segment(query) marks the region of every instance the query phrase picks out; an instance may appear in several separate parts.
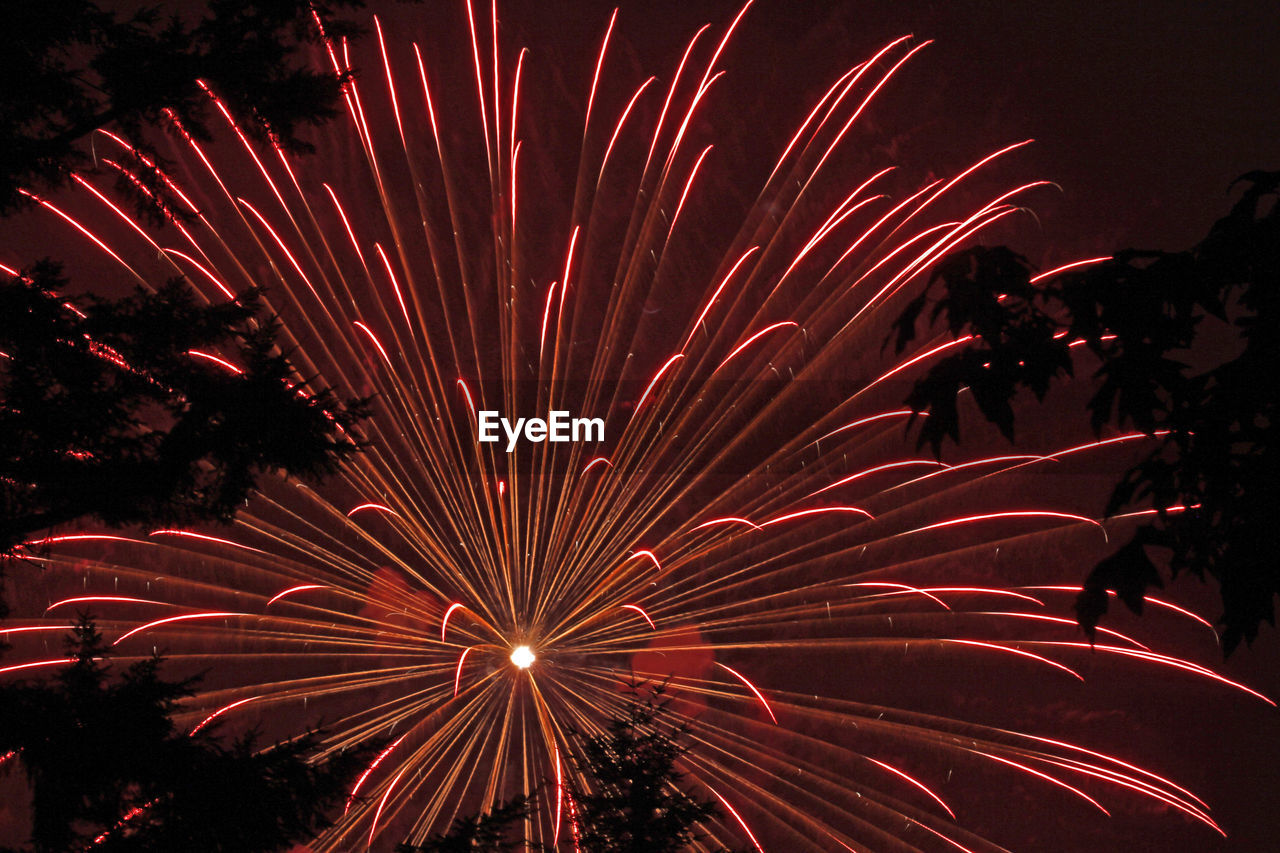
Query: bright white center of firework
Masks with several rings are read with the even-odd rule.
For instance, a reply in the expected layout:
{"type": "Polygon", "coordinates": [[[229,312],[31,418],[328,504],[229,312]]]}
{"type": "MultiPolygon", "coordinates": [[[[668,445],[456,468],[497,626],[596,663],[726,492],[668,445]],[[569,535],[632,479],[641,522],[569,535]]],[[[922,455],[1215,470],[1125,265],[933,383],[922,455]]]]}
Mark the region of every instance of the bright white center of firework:
{"type": "Polygon", "coordinates": [[[521,669],[526,669],[533,664],[536,658],[532,649],[526,645],[521,645],[514,648],[509,658],[515,666],[521,669]]]}

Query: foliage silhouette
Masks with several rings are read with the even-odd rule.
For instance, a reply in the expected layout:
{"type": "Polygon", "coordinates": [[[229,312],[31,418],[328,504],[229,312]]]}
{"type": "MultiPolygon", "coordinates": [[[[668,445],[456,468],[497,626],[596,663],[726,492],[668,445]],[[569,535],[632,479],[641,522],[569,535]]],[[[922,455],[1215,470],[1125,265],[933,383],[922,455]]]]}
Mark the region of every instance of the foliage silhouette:
{"type": "Polygon", "coordinates": [[[165,165],[155,148],[139,139],[143,126],[160,127],[202,139],[210,137],[207,122],[215,106],[202,81],[232,110],[245,134],[295,152],[310,149],[298,131],[334,116],[342,82],[326,69],[311,67],[306,48],[320,39],[312,8],[322,15],[329,38],[356,33],[354,26],[331,13],[364,5],[358,0],[277,0],[258,4],[221,0],[166,8],[157,4],[126,13],[104,9],[90,0],[53,0],[41,3],[7,3],[5,25],[0,31],[0,74],[6,82],[0,94],[0,214],[11,212],[23,202],[22,188],[37,192],[63,185],[74,170],[100,165],[90,136],[100,128],[112,127],[128,136],[134,151],[124,153],[131,171],[141,176],[142,190],[120,175],[120,188],[140,199],[167,197],[159,171],[165,165]]]}
{"type": "MultiPolygon", "coordinates": [[[[278,471],[306,478],[329,474],[358,446],[355,428],[367,413],[364,401],[339,401],[333,393],[300,380],[277,343],[277,326],[253,291],[223,305],[205,306],[180,282],[123,299],[69,298],[58,266],[46,260],[0,283],[0,562],[40,550],[39,533],[75,520],[93,519],[113,527],[229,520],[263,474],[278,471]],[[192,351],[228,360],[237,370],[226,369],[192,351]]],[[[217,94],[247,136],[294,153],[309,151],[303,128],[335,116],[344,80],[320,65],[318,14],[330,39],[357,34],[357,28],[336,14],[363,6],[361,0],[273,0],[261,4],[220,0],[120,10],[86,0],[7,4],[0,44],[0,215],[11,215],[80,172],[112,169],[120,190],[157,223],[186,215],[174,204],[163,175],[167,164],[144,133],[151,128],[207,140],[217,94]],[[126,137],[126,149],[113,149],[96,130],[112,130],[126,137]]],[[[158,661],[136,664],[113,684],[99,661],[106,652],[90,623],[81,621],[71,663],[54,683],[0,686],[0,755],[18,750],[5,764],[23,766],[33,792],[35,850],[80,849],[102,831],[101,850],[276,850],[315,835],[361,755],[349,754],[310,765],[316,742],[311,736],[259,751],[249,737],[224,747],[203,732],[191,738],[176,732],[170,718],[192,685],[161,680],[158,661]]]]}
{"type": "Polygon", "coordinates": [[[1074,373],[1070,346],[1082,343],[1099,361],[1097,390],[1088,404],[1093,431],[1101,436],[1105,427],[1134,428],[1155,439],[1155,448],[1124,474],[1107,503],[1108,517],[1128,507],[1154,507],[1156,516],[1138,528],[1132,540],[1090,571],[1076,605],[1078,620],[1090,635],[1108,607],[1108,589],[1138,613],[1147,588],[1161,586],[1160,573],[1146,548],[1168,550],[1170,571],[1214,578],[1221,588],[1224,652],[1255,638],[1261,621],[1275,625],[1274,598],[1280,591],[1280,525],[1280,437],[1276,423],[1280,365],[1280,172],[1254,171],[1236,181],[1246,185],[1240,199],[1195,248],[1181,252],[1127,250],[1102,263],[1073,270],[1033,284],[1030,264],[1009,249],[979,247],[952,255],[935,273],[927,290],[909,304],[896,322],[896,348],[900,353],[915,336],[918,321],[931,299],[930,324],[944,316],[951,337],[974,336],[966,348],[936,363],[910,392],[906,403],[916,414],[928,412],[918,438],[938,455],[945,440],[960,441],[958,398],[967,389],[984,417],[1012,441],[1014,431],[1013,399],[1026,389],[1042,400],[1054,381],[1074,373]]]}
{"type": "Polygon", "coordinates": [[[420,845],[401,844],[397,849],[398,853],[512,853],[523,850],[538,849],[523,838],[521,827],[531,808],[531,799],[523,797],[518,797],[499,805],[484,814],[458,817],[446,832],[436,834],[420,845]]]}
{"type": "MultiPolygon", "coordinates": [[[[633,684],[626,711],[610,718],[601,732],[589,735],[574,733],[579,745],[569,763],[563,784],[561,847],[595,853],[677,853],[702,840],[697,827],[719,816],[719,807],[684,790],[678,765],[689,750],[684,741],[685,728],[669,721],[662,689],[633,684]]],[[[459,818],[447,833],[435,836],[422,845],[401,845],[398,853],[461,853],[466,850],[487,853],[551,849],[524,839],[521,825],[532,809],[532,799],[518,798],[501,805],[484,815],[459,818]]],[[[557,790],[554,779],[542,785],[542,792],[557,790]]]]}
{"type": "Polygon", "coordinates": [[[719,814],[718,807],[683,790],[677,764],[689,750],[684,742],[685,728],[667,720],[664,701],[659,691],[640,702],[638,696],[630,703],[627,715],[611,717],[602,733],[583,737],[571,766],[589,785],[567,784],[578,824],[577,842],[581,849],[606,853],[671,853],[686,849],[697,837],[697,826],[719,814]]]}
{"type": "Polygon", "coordinates": [[[53,680],[0,686],[0,754],[14,751],[31,789],[33,827],[30,850],[45,853],[92,848],[103,851],[279,851],[312,837],[325,825],[326,814],[343,803],[351,780],[368,760],[370,747],[311,762],[308,757],[316,748],[315,734],[259,750],[251,734],[225,746],[215,735],[216,723],[191,734],[176,729],[172,716],[191,693],[196,680],[173,682],[160,677],[160,658],[140,661],[113,680],[105,660],[110,652],[88,616],[82,615],[67,643],[71,662],[53,680]]]}
{"type": "MultiPolygon", "coordinates": [[[[248,294],[234,307],[199,309],[177,283],[156,294],[111,303],[95,299],[79,321],[55,293],[66,288],[56,265],[46,262],[0,284],[0,421],[0,561],[31,533],[88,515],[110,524],[226,520],[262,471],[278,468],[304,476],[330,471],[353,443],[322,432],[316,418],[328,411],[338,436],[365,413],[359,404],[344,411],[328,392],[309,390],[298,400],[286,400],[274,378],[290,375],[281,356],[273,354],[274,325],[257,314],[257,298],[248,294]],[[239,383],[174,364],[187,350],[163,348],[203,339],[208,344],[235,344],[249,362],[239,383]],[[89,351],[109,356],[115,337],[130,341],[128,369],[115,371],[89,351]],[[200,332],[164,327],[164,321],[191,321],[200,332]],[[212,326],[225,320],[236,334],[219,336],[212,326]],[[200,425],[200,416],[227,420],[200,425]],[[262,405],[256,416],[244,407],[262,405]],[[254,417],[263,435],[250,429],[254,417]]],[[[323,19],[326,39],[355,35],[359,29],[338,14],[364,6],[361,0],[281,0],[249,4],[227,0],[120,11],[86,0],[7,4],[0,47],[0,215],[12,214],[80,170],[113,168],[119,189],[157,222],[181,216],[162,173],[167,164],[142,132],[152,127],[207,140],[214,93],[236,116],[245,135],[296,153],[310,150],[300,132],[335,115],[344,80],[313,64],[323,19]],[[133,150],[99,158],[102,128],[123,132],[133,150]]]]}
{"type": "Polygon", "coordinates": [[[33,534],[79,519],[93,518],[114,527],[136,524],[167,525],[229,520],[251,492],[259,475],[280,470],[305,478],[331,473],[343,458],[359,448],[351,433],[365,413],[364,401],[341,402],[329,391],[297,384],[287,359],[276,349],[276,323],[263,316],[256,293],[216,305],[198,305],[192,292],[177,280],[153,295],[141,292],[123,300],[63,299],[56,267],[42,263],[25,276],[0,284],[0,314],[10,319],[0,329],[0,412],[0,553],[22,553],[33,534]],[[233,370],[191,353],[202,353],[229,361],[233,370]]]}

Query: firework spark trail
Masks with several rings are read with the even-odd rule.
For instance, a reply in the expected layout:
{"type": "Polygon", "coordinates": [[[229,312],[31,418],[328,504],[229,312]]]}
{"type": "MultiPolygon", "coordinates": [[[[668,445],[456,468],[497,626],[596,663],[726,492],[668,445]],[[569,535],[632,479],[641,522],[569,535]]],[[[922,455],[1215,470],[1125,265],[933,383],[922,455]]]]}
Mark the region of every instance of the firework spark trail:
{"type": "MultiPolygon", "coordinates": [[[[314,844],[319,851],[420,841],[458,816],[554,780],[587,785],[562,758],[627,706],[621,686],[630,679],[664,682],[695,746],[681,768],[727,812],[705,830],[710,840],[769,849],[1001,849],[965,827],[967,796],[939,786],[955,772],[979,781],[999,772],[1106,812],[1144,798],[1220,833],[1205,804],[1183,787],[1124,758],[1066,741],[851,699],[847,688],[819,676],[829,665],[937,658],[1001,670],[1069,697],[1090,647],[1067,639],[1073,623],[1044,611],[1051,595],[1076,591],[1028,568],[1011,581],[937,574],[944,558],[979,561],[1055,541],[1095,548],[1127,519],[1096,520],[1071,501],[1006,505],[999,487],[1072,462],[1121,452],[1144,436],[1129,433],[1062,449],[936,461],[906,451],[896,385],[957,344],[929,340],[894,361],[880,355],[886,322],[942,255],[1007,220],[1039,180],[980,197],[975,183],[1026,145],[1021,141],[975,158],[958,173],[903,190],[894,164],[850,179],[839,165],[857,130],[927,44],[899,38],[839,75],[798,122],[732,234],[707,236],[720,151],[698,126],[715,116],[732,81],[733,35],[749,14],[694,32],[668,79],[616,80],[617,13],[602,23],[573,127],[564,214],[547,224],[532,180],[559,173],[532,127],[555,109],[541,102],[533,54],[502,42],[497,15],[465,5],[465,80],[435,66],[439,52],[401,43],[375,18],[372,52],[354,58],[346,42],[324,45],[335,74],[363,62],[377,70],[344,88],[352,158],[315,177],[312,164],[254,147],[219,100],[232,151],[184,140],[196,188],[162,177],[194,215],[179,250],[163,244],[85,176],[75,180],[87,206],[124,230],[116,243],[70,206],[40,205],[149,287],[178,272],[212,302],[265,280],[298,376],[378,398],[365,452],[321,489],[270,482],[226,535],[166,529],[146,537],[74,532],[29,543],[48,580],[48,607],[2,634],[29,655],[0,673],[41,673],[67,663],[47,649],[71,605],[92,605],[104,634],[128,657],[164,648],[176,667],[218,656],[228,667],[183,713],[188,730],[325,716],[330,752],[378,738],[387,744],[361,776],[341,821],[314,844]],[[605,418],[606,444],[520,444],[513,453],[477,442],[477,411],[494,408],[519,417],[560,409],[605,418]],[[482,132],[484,160],[458,139],[482,132]],[[708,261],[691,288],[689,258],[708,261]],[[862,378],[835,383],[849,362],[862,378]]],[[[1152,650],[1144,637],[1106,630],[1120,644],[1093,647],[1118,673],[1145,667],[1167,683],[1193,678],[1251,701],[1270,699],[1181,655],[1152,650]]],[[[556,795],[527,829],[542,843],[577,844],[576,808],[556,795]]],[[[236,371],[232,353],[190,353],[210,370],[236,371]]],[[[1204,620],[1161,598],[1162,618],[1204,620]]]]}

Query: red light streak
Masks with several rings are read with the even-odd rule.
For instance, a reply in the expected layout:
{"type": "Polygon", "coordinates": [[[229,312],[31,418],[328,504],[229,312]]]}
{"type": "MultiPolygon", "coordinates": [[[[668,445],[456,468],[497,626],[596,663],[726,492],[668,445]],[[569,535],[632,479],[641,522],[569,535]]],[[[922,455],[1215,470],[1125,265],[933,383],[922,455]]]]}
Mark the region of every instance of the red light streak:
{"type": "Polygon", "coordinates": [[[1265,695],[1241,683],[1220,675],[1205,667],[1179,658],[1152,652],[1113,646],[1075,642],[1046,642],[1040,644],[1060,647],[1084,649],[1138,659],[1155,663],[1196,674],[1251,695],[1273,707],[1277,707],[1277,703],[1265,695]]]}
{"type": "Polygon", "coordinates": [[[543,315],[540,339],[539,355],[541,356],[545,348],[546,332],[552,303],[558,282],[553,281],[548,290],[545,307],[543,315]]]}
{"type": "Polygon", "coordinates": [[[382,261],[388,277],[391,283],[398,303],[407,325],[412,329],[413,323],[411,319],[399,284],[389,259],[379,243],[375,243],[375,250],[379,257],[382,261]]]}
{"type": "Polygon", "coordinates": [[[229,546],[262,554],[267,553],[256,548],[225,539],[195,532],[176,529],[163,529],[150,532],[148,536],[169,535],[176,536],[204,541],[229,546]]]}
{"type": "Polygon", "coordinates": [[[580,232],[580,226],[575,226],[571,236],[570,243],[566,254],[558,307],[557,324],[557,330],[560,328],[565,300],[570,287],[570,276],[574,252],[580,232]]]}
{"type": "Polygon", "coordinates": [[[449,620],[454,611],[459,609],[463,609],[464,605],[458,602],[453,602],[446,610],[442,618],[441,629],[441,642],[445,642],[445,634],[449,620]]]}
{"type": "Polygon", "coordinates": [[[864,390],[868,390],[884,381],[916,364],[937,354],[960,346],[973,340],[973,335],[966,335],[957,339],[938,345],[927,351],[911,358],[894,367],[867,385],[864,390]]]}
{"type": "Polygon", "coordinates": [[[663,569],[655,554],[649,550],[637,550],[627,557],[628,560],[638,557],[646,557],[652,562],[657,570],[661,573],[663,569]]]}
{"type": "Polygon", "coordinates": [[[130,143],[108,130],[100,128],[95,132],[105,135],[130,154],[135,157],[155,173],[170,191],[174,193],[188,208],[190,213],[198,213],[199,209],[174,181],[165,173],[158,168],[154,160],[142,154],[130,143]]]}
{"type": "Polygon", "coordinates": [[[788,327],[798,328],[798,324],[792,321],[783,321],[771,325],[757,332],[731,352],[714,370],[713,374],[721,369],[731,360],[756,340],[773,331],[779,328],[788,327]]]}
{"type": "Polygon", "coordinates": [[[467,656],[474,646],[464,649],[460,656],[455,670],[454,689],[453,694],[455,698],[458,695],[460,686],[460,679],[464,662],[467,656]]]}
{"type": "Polygon", "coordinates": [[[473,418],[477,416],[477,411],[468,387],[464,380],[458,378],[457,385],[465,396],[468,408],[471,410],[473,418]]]}
{"type": "Polygon", "coordinates": [[[1092,750],[1067,742],[1034,735],[1026,735],[1029,739],[1078,752],[1112,763],[1159,782],[1183,794],[1204,808],[1208,807],[1206,803],[1191,792],[1173,782],[1169,779],[1105,753],[1092,750]]]}
{"type": "Polygon", "coordinates": [[[684,187],[672,217],[667,236],[669,241],[678,221],[689,192],[706,157],[714,146],[708,145],[703,150],[698,157],[692,169],[684,187]]]}
{"type": "Polygon", "coordinates": [[[744,518],[731,516],[727,516],[709,520],[700,524],[693,528],[695,530],[717,525],[730,523],[741,524],[748,526],[757,531],[762,529],[762,527],[744,518]]]}
{"type": "Polygon", "coordinates": [[[162,605],[168,606],[166,602],[157,601],[125,596],[82,596],[63,599],[48,606],[44,612],[46,614],[53,609],[66,604],[111,602],[118,603],[128,603],[162,605]]]}
{"type": "Polygon", "coordinates": [[[47,537],[41,539],[25,541],[23,546],[38,546],[68,542],[85,541],[107,541],[128,542],[136,544],[154,544],[128,537],[106,534],[72,534],[47,537]]]}
{"type": "Polygon", "coordinates": [[[257,696],[247,698],[235,701],[216,710],[205,718],[189,732],[189,736],[193,736],[207,726],[216,719],[235,708],[259,698],[261,698],[257,696]]]}
{"type": "Polygon", "coordinates": [[[1043,280],[1067,271],[1101,263],[1112,260],[1112,256],[1101,256],[1075,261],[1049,270],[1036,275],[1030,278],[1029,283],[1035,284],[1043,280]]]}
{"type": "Polygon", "coordinates": [[[670,170],[686,131],[703,97],[713,84],[722,76],[724,72],[718,72],[708,80],[704,76],[704,82],[700,87],[694,97],[678,130],[663,168],[664,177],[670,170]]]}
{"type": "Polygon", "coordinates": [[[635,407],[637,414],[643,406],[653,388],[671,366],[678,360],[684,357],[684,353],[677,353],[669,358],[667,362],[662,367],[653,378],[635,407]]]}
{"type": "Polygon", "coordinates": [[[400,518],[400,514],[386,505],[371,502],[362,504],[355,507],[346,513],[346,517],[350,518],[358,512],[369,510],[374,510],[396,516],[400,518]]]}
{"type": "Polygon", "coordinates": [[[648,154],[641,174],[647,174],[667,115],[686,64],[698,40],[709,28],[710,24],[704,24],[694,35],[686,47],[679,62],[655,126],[648,154]]]}
{"type": "MultiPolygon", "coordinates": [[[[834,430],[810,443],[815,444],[839,433],[867,424],[890,418],[909,416],[914,414],[910,408],[883,413],[861,419],[845,425],[834,430]]],[[[919,413],[919,417],[926,417],[928,413],[919,413]]]]}
{"type": "MultiPolygon", "coordinates": [[[[1072,628],[1079,628],[1079,624],[1076,620],[1059,617],[1054,617],[1042,614],[1033,614],[1021,612],[987,612],[982,615],[1010,618],[1018,618],[1037,621],[1047,622],[1072,628]]],[[[1100,626],[1096,626],[1095,630],[1102,633],[1130,643],[1139,648],[1146,651],[1151,651],[1149,647],[1134,638],[1120,632],[1100,626]]]]}
{"type": "Polygon", "coordinates": [[[128,631],[113,642],[112,646],[118,645],[127,639],[139,633],[158,626],[190,621],[214,618],[227,618],[248,616],[249,614],[236,612],[216,611],[177,615],[152,621],[128,631]]]}
{"type": "Polygon", "coordinates": [[[1116,772],[1088,766],[1076,761],[1039,757],[1045,763],[1067,769],[1123,787],[1165,803],[1215,830],[1223,837],[1228,837],[1220,826],[1201,810],[1148,784],[1116,772]]]}
{"type": "Polygon", "coordinates": [[[319,589],[328,589],[326,585],[312,584],[305,584],[292,587],[284,590],[268,600],[265,606],[268,607],[287,596],[300,592],[319,589]]]}
{"type": "MultiPolygon", "coordinates": [[[[561,762],[558,747],[553,743],[556,789],[556,804],[555,819],[553,825],[553,840],[552,849],[556,848],[558,844],[562,814],[563,794],[563,784],[561,762]]],[[[4,760],[0,759],[0,764],[4,760]]]]}
{"type": "Polygon", "coordinates": [[[948,611],[952,609],[945,601],[926,590],[904,584],[892,582],[858,582],[844,585],[850,588],[889,588],[895,590],[894,592],[878,594],[870,598],[882,598],[890,595],[907,594],[917,594],[925,597],[935,602],[948,611]]]}
{"type": "Polygon", "coordinates": [[[651,629],[656,630],[656,627],[653,621],[646,612],[646,611],[637,605],[631,604],[624,604],[619,606],[624,609],[629,609],[639,614],[649,626],[651,629]]]}
{"type": "Polygon", "coordinates": [[[334,191],[327,183],[321,184],[329,196],[347,234],[353,248],[362,266],[367,270],[367,265],[357,239],[343,208],[334,191]]]}
{"type": "Polygon", "coordinates": [[[794,512],[761,522],[761,527],[766,527],[800,518],[829,513],[847,513],[856,514],[869,519],[875,519],[872,514],[861,508],[850,506],[832,506],[809,509],[794,512]]]}
{"type": "Polygon", "coordinates": [[[89,192],[102,203],[110,209],[158,252],[162,251],[160,247],[140,225],[116,204],[111,201],[95,187],[87,182],[78,173],[72,173],[71,177],[74,182],[89,192]]]}
{"type": "Polygon", "coordinates": [[[344,815],[349,810],[365,781],[384,760],[408,735],[407,732],[379,753],[358,779],[348,797],[343,811],[344,815]]]}
{"type": "Polygon", "coordinates": [[[592,79],[585,115],[583,136],[585,141],[587,129],[590,124],[590,119],[596,95],[601,72],[604,64],[607,48],[618,14],[618,9],[614,8],[601,45],[592,79]]]}
{"type": "Polygon", "coordinates": [[[1094,519],[1075,514],[1053,511],[1007,511],[970,516],[943,521],[898,534],[898,536],[908,535],[938,529],[983,521],[1010,518],[1052,518],[1083,522],[1097,527],[1102,531],[1102,525],[1094,519]]]}
{"type": "Polygon", "coordinates": [[[954,821],[956,816],[952,809],[931,789],[918,780],[899,769],[888,764],[868,756],[867,760],[877,765],[913,785],[926,794],[945,810],[954,821]]]}
{"type": "Polygon", "coordinates": [[[1036,770],[1023,764],[980,750],[969,750],[987,758],[1012,767],[1051,783],[1073,793],[1094,806],[1104,814],[1110,817],[1110,812],[1097,801],[1081,790],[1049,775],[1036,770]]]}
{"type": "Polygon", "coordinates": [[[657,78],[651,76],[641,84],[634,93],[621,114],[605,151],[597,178],[597,188],[599,187],[604,175],[605,170],[616,142],[627,119],[639,98],[657,78]]]}
{"type": "Polygon", "coordinates": [[[366,335],[376,348],[389,369],[392,369],[392,364],[387,352],[371,329],[367,325],[360,321],[354,321],[353,325],[359,329],[366,335]]]}
{"type": "Polygon", "coordinates": [[[0,635],[12,635],[30,633],[37,633],[55,631],[61,632],[69,630],[75,626],[68,624],[64,625],[31,626],[11,628],[0,628],[0,635]]]}
{"type": "Polygon", "coordinates": [[[1031,596],[1011,590],[985,587],[929,587],[924,590],[929,592],[966,593],[988,595],[1018,599],[1040,607],[1044,606],[1043,602],[1031,596]]]}
{"type": "Polygon", "coordinates": [[[512,170],[512,193],[513,211],[512,222],[514,227],[515,216],[514,212],[515,198],[515,167],[518,154],[519,144],[516,140],[520,85],[524,64],[524,60],[528,52],[528,48],[521,48],[518,54],[515,72],[512,87],[512,109],[509,138],[512,144],[511,152],[512,170]]]}
{"type": "Polygon", "coordinates": [[[752,255],[761,249],[759,245],[750,248],[740,257],[721,280],[711,297],[707,302],[692,327],[681,348],[682,352],[687,349],[698,328],[702,326],[703,322],[725,287],[745,261],[752,255]]]}
{"type": "MultiPolygon", "coordinates": [[[[0,674],[5,674],[13,672],[22,671],[50,666],[64,665],[73,663],[73,659],[65,658],[49,659],[21,664],[0,667],[0,674]]],[[[94,660],[102,660],[98,658],[94,660]]]]}
{"type": "Polygon", "coordinates": [[[396,90],[379,17],[375,14],[373,17],[379,46],[383,62],[390,101],[402,144],[406,144],[403,123],[396,95],[396,90]]]}
{"type": "MultiPolygon", "coordinates": [[[[837,133],[813,171],[810,181],[820,172],[828,159],[836,150],[840,143],[857,121],[881,89],[896,75],[897,71],[917,53],[933,42],[926,40],[910,50],[893,65],[873,87],[837,133]]],[[[851,90],[866,69],[878,67],[879,59],[904,39],[900,39],[887,45],[858,71],[842,93],[839,100],[843,99],[844,95],[851,90]]]]}
{"type": "Polygon", "coordinates": [[[769,704],[762,693],[746,678],[741,674],[735,670],[717,661],[716,665],[730,673],[751,691],[759,701],[769,715],[775,726],[778,722],[769,704]]]}
{"type": "Polygon", "coordinates": [[[379,802],[375,812],[371,826],[369,838],[369,845],[372,846],[377,830],[377,824],[386,803],[395,787],[408,768],[408,766],[399,772],[392,780],[379,802]]]}
{"type": "Polygon", "coordinates": [[[188,350],[187,355],[205,360],[216,364],[237,375],[243,375],[244,371],[228,361],[212,354],[196,350],[188,350]]]}
{"type": "Polygon", "coordinates": [[[1067,673],[1083,683],[1084,678],[1076,671],[1058,662],[1043,656],[1010,646],[1001,644],[972,640],[948,638],[943,638],[938,642],[969,646],[994,650],[1027,658],[1047,665],[1067,673]]]}
{"type": "Polygon", "coordinates": [[[708,790],[718,799],[725,808],[735,819],[741,827],[759,853],[764,853],[763,849],[745,821],[733,806],[717,791],[709,785],[707,785],[708,790]]]}
{"type": "Polygon", "coordinates": [[[810,493],[807,497],[811,497],[839,487],[867,476],[883,471],[922,465],[946,468],[952,467],[937,460],[919,459],[917,460],[907,460],[880,465],[848,476],[827,486],[810,493]]]}
{"type": "Polygon", "coordinates": [[[176,256],[180,258],[193,266],[205,276],[227,299],[231,300],[235,298],[235,294],[219,279],[207,268],[191,256],[179,250],[172,248],[162,248],[161,251],[167,254],[176,256]]]}
{"type": "MultiPolygon", "coordinates": [[[[1198,614],[1171,602],[1154,596],[1144,596],[1144,602],[1167,609],[1187,617],[1212,631],[1217,636],[1216,630],[1210,622],[1198,614]]],[[[1079,593],[1083,591],[1083,587],[1067,585],[1044,585],[1025,587],[1029,589],[1079,593]]],[[[1107,591],[1109,597],[1115,597],[1116,593],[1111,590],[1107,591]]]]}
{"type": "Polygon", "coordinates": [[[31,199],[41,206],[49,210],[69,224],[119,263],[135,277],[142,281],[146,281],[139,274],[103,241],[72,217],[48,201],[44,200],[25,190],[20,189],[19,193],[31,199]]]}
{"type": "Polygon", "coordinates": [[[320,295],[293,254],[276,231],[268,222],[247,200],[237,197],[236,201],[247,209],[258,221],[273,239],[278,247],[285,256],[304,283],[317,300],[321,299],[320,295]]]}

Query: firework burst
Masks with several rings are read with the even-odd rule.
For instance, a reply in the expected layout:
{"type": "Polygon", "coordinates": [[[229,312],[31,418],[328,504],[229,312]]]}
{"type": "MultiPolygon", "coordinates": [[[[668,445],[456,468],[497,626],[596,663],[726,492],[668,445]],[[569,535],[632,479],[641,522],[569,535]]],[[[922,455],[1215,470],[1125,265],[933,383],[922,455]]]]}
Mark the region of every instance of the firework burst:
{"type": "MultiPolygon", "coordinates": [[[[998,726],[959,696],[989,692],[993,679],[1024,683],[1067,704],[1088,670],[1145,668],[1271,701],[1193,661],[1157,651],[1141,638],[1105,630],[1091,653],[1061,613],[1084,561],[1044,554],[1095,554],[1125,519],[1102,522],[1058,480],[1143,441],[1138,434],[1083,444],[1047,432],[1014,454],[935,460],[912,451],[901,384],[953,344],[935,341],[892,361],[882,347],[888,324],[942,256],[1015,216],[1038,180],[981,195],[991,173],[1025,142],[984,153],[953,175],[912,185],[889,164],[854,176],[848,164],[870,112],[925,44],[900,38],[839,75],[797,121],[750,201],[718,165],[711,117],[722,121],[734,37],[745,16],[697,31],[666,76],[632,79],[620,68],[613,19],[604,20],[576,111],[549,107],[532,54],[505,44],[495,15],[465,9],[466,77],[429,45],[405,42],[378,26],[357,60],[344,42],[326,45],[332,70],[364,69],[346,91],[347,133],[314,163],[252,146],[234,126],[217,146],[181,140],[186,175],[172,179],[193,217],[161,233],[139,226],[88,179],[76,179],[84,198],[43,204],[146,286],[180,274],[212,301],[266,283],[299,371],[357,395],[377,394],[365,451],[323,488],[269,483],[229,531],[157,530],[134,536],[81,531],[40,542],[39,608],[4,631],[18,652],[5,670],[28,675],[64,662],[44,652],[77,609],[91,608],[122,660],[163,650],[175,665],[214,666],[186,713],[191,729],[259,725],[281,738],[323,718],[329,752],[378,738],[388,743],[356,783],[342,820],[313,846],[318,850],[388,849],[401,839],[420,840],[458,816],[559,777],[575,731],[591,733],[624,707],[627,681],[665,682],[693,742],[686,773],[725,809],[708,840],[783,850],[1002,850],[965,824],[979,788],[1016,783],[1071,822],[1143,801],[1210,834],[1221,831],[1202,800],[1167,777],[1084,743],[998,726]],[[563,410],[605,422],[602,442],[478,442],[480,411],[528,417],[563,410]]],[[[536,841],[572,846],[562,804],[549,796],[528,829],[536,841]]],[[[1169,602],[1152,600],[1156,616],[1213,639],[1207,622],[1169,602]]],[[[212,370],[237,370],[232,354],[192,352],[212,370]]],[[[120,156],[102,162],[128,174],[128,143],[106,134],[120,156]]]]}

